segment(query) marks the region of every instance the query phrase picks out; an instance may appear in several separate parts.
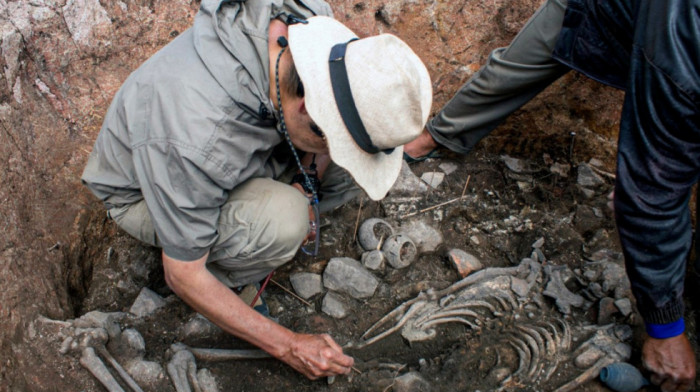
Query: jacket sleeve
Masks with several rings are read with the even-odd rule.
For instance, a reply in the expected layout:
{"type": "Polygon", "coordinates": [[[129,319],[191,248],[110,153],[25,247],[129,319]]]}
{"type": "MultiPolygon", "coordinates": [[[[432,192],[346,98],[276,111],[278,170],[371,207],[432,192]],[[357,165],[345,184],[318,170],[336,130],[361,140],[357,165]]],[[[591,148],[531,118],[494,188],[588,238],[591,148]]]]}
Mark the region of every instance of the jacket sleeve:
{"type": "Polygon", "coordinates": [[[618,165],[615,192],[615,210],[618,229],[625,257],[628,274],[641,315],[647,323],[666,324],[679,320],[683,315],[682,297],[686,263],[692,240],[692,232],[689,205],[691,187],[697,182],[700,157],[700,113],[698,109],[698,63],[700,43],[694,27],[698,25],[698,1],[681,1],[675,0],[660,2],[652,0],[642,1],[637,15],[628,88],[623,109],[618,147],[618,165]]]}

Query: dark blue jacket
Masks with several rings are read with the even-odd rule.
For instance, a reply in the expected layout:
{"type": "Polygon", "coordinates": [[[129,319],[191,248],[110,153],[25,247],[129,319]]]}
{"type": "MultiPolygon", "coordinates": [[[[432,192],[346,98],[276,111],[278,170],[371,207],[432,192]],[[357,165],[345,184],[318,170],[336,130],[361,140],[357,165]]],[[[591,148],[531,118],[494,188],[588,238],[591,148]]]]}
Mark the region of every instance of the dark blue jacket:
{"type": "Polygon", "coordinates": [[[604,83],[626,90],[619,135],[617,177],[615,189],[615,213],[628,273],[641,315],[647,323],[664,324],[678,321],[683,315],[682,295],[686,260],[690,251],[692,236],[689,202],[692,187],[698,180],[700,166],[700,0],[570,0],[561,34],[554,55],[556,59],[604,83]]]}

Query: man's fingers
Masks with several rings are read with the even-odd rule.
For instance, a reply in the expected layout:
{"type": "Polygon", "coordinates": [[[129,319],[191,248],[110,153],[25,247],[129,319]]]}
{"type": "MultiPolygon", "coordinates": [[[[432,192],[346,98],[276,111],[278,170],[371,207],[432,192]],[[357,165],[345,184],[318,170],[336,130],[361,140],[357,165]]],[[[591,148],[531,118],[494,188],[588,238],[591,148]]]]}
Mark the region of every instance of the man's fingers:
{"type": "MultiPolygon", "coordinates": [[[[654,385],[660,386],[664,381],[665,379],[665,377],[663,377],[655,373],[652,373],[650,377],[650,382],[654,385]]],[[[652,369],[647,369],[650,370],[652,369]]]]}
{"type": "Polygon", "coordinates": [[[321,336],[333,349],[342,353],[342,347],[337,344],[328,334],[322,334],[321,336]]]}

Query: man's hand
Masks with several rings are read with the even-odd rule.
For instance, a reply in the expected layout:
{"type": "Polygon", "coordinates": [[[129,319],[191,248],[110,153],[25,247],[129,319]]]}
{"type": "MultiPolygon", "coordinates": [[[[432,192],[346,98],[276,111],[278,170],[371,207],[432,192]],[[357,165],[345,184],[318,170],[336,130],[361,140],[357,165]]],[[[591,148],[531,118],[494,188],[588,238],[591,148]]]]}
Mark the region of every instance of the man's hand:
{"type": "Polygon", "coordinates": [[[644,367],[652,373],[650,380],[653,384],[661,387],[662,392],[683,392],[688,391],[694,386],[695,378],[696,365],[694,353],[685,334],[674,337],[663,339],[658,339],[647,337],[643,345],[642,358],[644,367]]]}
{"type": "Polygon", "coordinates": [[[354,359],[343,354],[342,348],[327,334],[319,335],[296,334],[292,342],[290,342],[289,351],[283,354],[279,359],[283,361],[310,379],[314,380],[321,377],[333,376],[341,374],[349,374],[354,363],[354,359]]]}

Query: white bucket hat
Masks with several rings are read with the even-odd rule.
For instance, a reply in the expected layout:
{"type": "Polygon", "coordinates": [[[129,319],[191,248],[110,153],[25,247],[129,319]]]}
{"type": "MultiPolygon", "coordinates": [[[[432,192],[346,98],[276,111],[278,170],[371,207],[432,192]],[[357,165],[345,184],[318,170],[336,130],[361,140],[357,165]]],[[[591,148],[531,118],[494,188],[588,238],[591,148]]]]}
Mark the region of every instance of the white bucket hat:
{"type": "Polygon", "coordinates": [[[426,67],[408,45],[394,35],[384,34],[361,39],[341,23],[329,17],[317,16],[308,19],[308,23],[289,26],[289,44],[295,65],[304,87],[306,108],[311,117],[324,133],[332,160],[351,174],[356,182],[374,201],[383,198],[397,179],[403,156],[403,145],[419,136],[428,118],[432,102],[432,90],[430,78],[426,67]],[[333,50],[333,61],[329,61],[333,50]]]}

